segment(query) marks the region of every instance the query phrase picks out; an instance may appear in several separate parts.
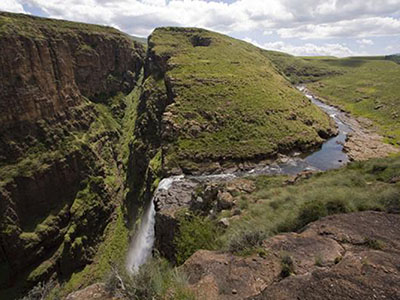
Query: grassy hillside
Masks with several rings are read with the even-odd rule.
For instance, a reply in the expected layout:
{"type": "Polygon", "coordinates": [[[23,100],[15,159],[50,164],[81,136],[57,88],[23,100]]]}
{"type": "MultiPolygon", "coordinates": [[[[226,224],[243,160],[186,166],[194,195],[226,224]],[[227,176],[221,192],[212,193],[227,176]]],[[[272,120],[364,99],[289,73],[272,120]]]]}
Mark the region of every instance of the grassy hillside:
{"type": "Polygon", "coordinates": [[[356,115],[368,118],[375,123],[386,137],[388,142],[400,144],[400,87],[398,78],[400,78],[400,66],[394,62],[386,60],[383,57],[374,59],[361,57],[359,58],[354,58],[330,60],[321,61],[320,64],[330,66],[339,66],[343,71],[342,75],[323,79],[318,83],[310,84],[309,87],[318,94],[335,104],[340,106],[356,115]]]}
{"type": "Polygon", "coordinates": [[[0,11],[0,36],[6,33],[16,33],[19,35],[36,38],[45,37],[45,34],[40,29],[46,28],[54,32],[72,32],[78,30],[81,32],[94,33],[92,32],[99,33],[121,35],[120,31],[112,27],[104,26],[60,20],[39,17],[22,14],[18,14],[3,12],[0,11]]]}
{"type": "Polygon", "coordinates": [[[273,67],[269,59],[263,54],[262,50],[247,43],[223,35],[198,29],[160,28],[154,31],[150,38],[150,46],[156,57],[160,57],[167,61],[167,71],[166,76],[170,82],[174,103],[167,108],[168,121],[177,133],[167,151],[165,161],[168,168],[181,167],[191,171],[198,162],[240,160],[274,156],[278,152],[287,152],[294,149],[305,149],[314,147],[323,141],[320,136],[327,136],[332,126],[331,120],[288,83],[273,67]]]}
{"type": "Polygon", "coordinates": [[[365,117],[373,121],[385,136],[388,142],[400,145],[400,87],[398,78],[400,78],[400,65],[389,59],[382,56],[370,57],[354,57],[341,59],[328,57],[315,57],[301,58],[275,52],[267,51],[266,55],[272,59],[276,68],[286,74],[293,83],[306,82],[313,82],[306,85],[314,92],[331,103],[339,106],[357,116],[365,117]]]}

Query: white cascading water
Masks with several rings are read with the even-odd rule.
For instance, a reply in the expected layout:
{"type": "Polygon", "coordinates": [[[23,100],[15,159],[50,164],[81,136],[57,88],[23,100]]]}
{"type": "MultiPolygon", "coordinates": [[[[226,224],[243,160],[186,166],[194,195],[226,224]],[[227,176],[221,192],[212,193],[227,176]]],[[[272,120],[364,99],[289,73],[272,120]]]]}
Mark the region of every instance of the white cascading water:
{"type": "Polygon", "coordinates": [[[185,176],[174,176],[167,178],[163,179],[159,184],[154,194],[154,196],[143,215],[141,223],[137,232],[133,239],[132,239],[128,253],[127,262],[127,268],[128,272],[134,274],[138,272],[140,266],[144,264],[151,255],[155,237],[155,231],[154,227],[155,223],[155,216],[154,197],[156,197],[158,191],[163,190],[168,190],[171,186],[174,181],[182,180],[185,176]]]}

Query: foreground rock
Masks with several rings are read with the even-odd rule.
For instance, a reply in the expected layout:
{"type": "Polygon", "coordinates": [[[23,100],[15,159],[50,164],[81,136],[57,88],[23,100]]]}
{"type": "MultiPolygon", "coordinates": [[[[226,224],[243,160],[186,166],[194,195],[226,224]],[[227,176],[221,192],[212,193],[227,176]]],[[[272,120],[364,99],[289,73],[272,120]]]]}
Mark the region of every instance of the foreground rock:
{"type": "Polygon", "coordinates": [[[247,257],[241,257],[226,253],[199,250],[180,267],[187,273],[191,287],[199,299],[400,299],[400,289],[398,285],[400,278],[400,215],[372,212],[360,212],[326,217],[307,226],[303,232],[281,234],[264,241],[265,255],[254,255],[247,257]]]}

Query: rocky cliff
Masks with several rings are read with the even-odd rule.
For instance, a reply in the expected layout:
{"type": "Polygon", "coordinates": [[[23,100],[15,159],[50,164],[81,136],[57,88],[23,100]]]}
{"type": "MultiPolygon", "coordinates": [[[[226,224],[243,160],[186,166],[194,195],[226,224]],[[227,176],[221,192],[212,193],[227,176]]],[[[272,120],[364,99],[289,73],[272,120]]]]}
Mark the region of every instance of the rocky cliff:
{"type": "MultiPolygon", "coordinates": [[[[32,125],[38,120],[51,118],[65,119],[69,108],[76,107],[84,103],[83,98],[86,97],[96,102],[100,102],[120,92],[130,92],[135,85],[142,63],[144,52],[142,46],[132,40],[126,35],[112,28],[32,17],[31,16],[0,13],[0,49],[1,53],[0,66],[0,79],[2,83],[0,93],[2,116],[0,117],[1,149],[0,158],[9,162],[27,149],[12,144],[18,133],[22,131],[24,138],[31,133],[36,134],[37,129],[32,125]],[[6,138],[12,135],[11,141],[6,138]]],[[[32,146],[28,143],[26,148],[32,146]]]]}
{"type": "Polygon", "coordinates": [[[52,276],[67,278],[75,271],[92,261],[99,244],[104,238],[104,231],[120,214],[116,210],[123,201],[125,176],[124,163],[127,151],[121,143],[127,147],[131,133],[124,137],[124,122],[131,121],[125,112],[132,109],[132,97],[125,96],[136,86],[144,60],[144,48],[126,35],[112,28],[5,13],[0,13],[0,103],[2,113],[0,121],[0,288],[7,298],[17,290],[23,291],[39,281],[45,280],[52,276]]]}

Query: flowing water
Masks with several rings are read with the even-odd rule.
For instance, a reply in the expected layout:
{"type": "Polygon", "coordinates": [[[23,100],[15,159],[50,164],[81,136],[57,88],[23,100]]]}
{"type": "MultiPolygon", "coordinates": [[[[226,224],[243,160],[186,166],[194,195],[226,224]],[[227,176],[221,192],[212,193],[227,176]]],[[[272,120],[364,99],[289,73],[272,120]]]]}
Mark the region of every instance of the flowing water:
{"type": "MultiPolygon", "coordinates": [[[[127,262],[127,268],[129,272],[134,273],[138,273],[139,267],[145,263],[151,254],[154,242],[155,234],[154,228],[155,222],[155,211],[154,202],[152,199],[145,209],[141,222],[137,231],[133,239],[132,239],[128,253],[127,262]]],[[[168,190],[171,186],[174,181],[180,180],[184,178],[184,176],[175,176],[167,178],[161,180],[154,194],[155,195],[162,190],[168,190]]]]}
{"type": "MultiPolygon", "coordinates": [[[[343,151],[343,145],[346,139],[347,134],[352,131],[349,125],[345,123],[344,114],[336,108],[320,101],[313,96],[303,87],[299,85],[298,89],[304,93],[312,102],[324,111],[336,122],[338,129],[338,135],[325,141],[320,149],[305,157],[301,157],[299,152],[299,154],[289,158],[285,162],[272,164],[265,166],[260,166],[248,171],[240,171],[235,173],[194,176],[174,176],[161,180],[154,194],[153,199],[154,199],[161,190],[169,190],[175,182],[185,180],[185,178],[199,182],[210,181],[219,181],[230,180],[236,177],[241,177],[259,175],[297,174],[302,171],[309,170],[319,170],[323,171],[340,167],[348,162],[348,157],[343,151]]],[[[129,248],[127,260],[127,270],[132,273],[137,273],[141,265],[144,264],[151,255],[155,237],[155,232],[154,228],[155,222],[155,213],[154,201],[152,200],[147,206],[136,234],[132,240],[129,248]]]]}

